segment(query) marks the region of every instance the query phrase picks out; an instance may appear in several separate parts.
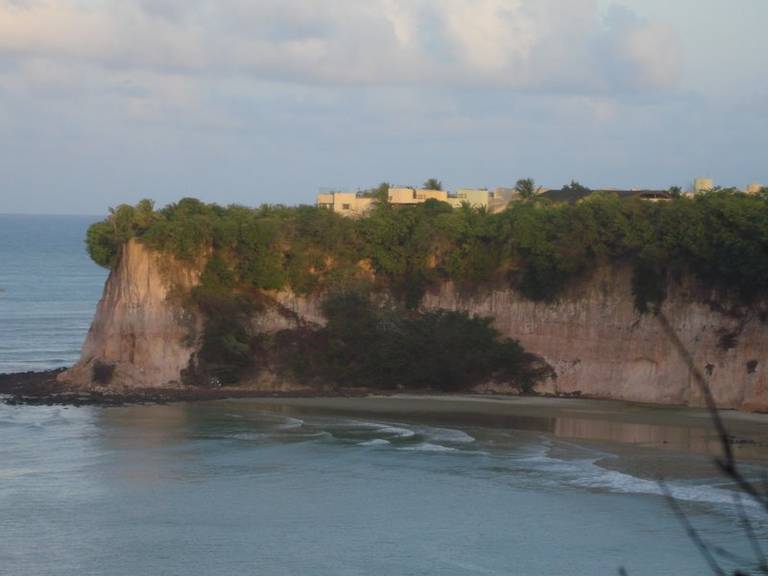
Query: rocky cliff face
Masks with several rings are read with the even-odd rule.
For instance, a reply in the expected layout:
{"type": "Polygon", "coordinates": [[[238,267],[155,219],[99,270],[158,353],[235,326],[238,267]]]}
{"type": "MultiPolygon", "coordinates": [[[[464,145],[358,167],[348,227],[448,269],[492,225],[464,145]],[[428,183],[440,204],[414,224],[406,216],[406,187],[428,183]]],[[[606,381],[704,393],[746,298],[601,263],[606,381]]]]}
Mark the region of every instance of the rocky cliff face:
{"type": "Polygon", "coordinates": [[[93,380],[93,366],[99,362],[115,368],[110,385],[122,387],[155,387],[180,384],[181,371],[187,367],[198,344],[196,335],[200,334],[202,319],[192,312],[184,309],[179,296],[199,283],[201,266],[192,266],[180,263],[168,256],[151,251],[134,239],[125,246],[118,267],[111,272],[77,364],[59,376],[60,380],[86,387],[97,386],[101,383],[93,380]]]}
{"type": "MultiPolygon", "coordinates": [[[[545,358],[556,370],[557,378],[540,386],[538,391],[556,394],[580,394],[591,397],[668,404],[703,405],[703,398],[685,362],[673,345],[656,316],[636,313],[631,295],[631,270],[603,268],[589,280],[572,288],[555,305],[530,302],[511,290],[493,291],[473,299],[463,299],[448,287],[426,298],[426,306],[463,309],[475,314],[494,317],[497,328],[505,334],[520,341],[526,349],[545,358]]],[[[704,373],[719,406],[749,410],[768,410],[768,327],[766,311],[756,308],[729,308],[700,286],[684,282],[671,288],[662,310],[698,368],[704,373]]]]}
{"type": "MultiPolygon", "coordinates": [[[[657,317],[637,314],[633,306],[630,270],[604,267],[589,280],[574,286],[555,304],[532,303],[512,289],[490,290],[472,297],[463,297],[450,284],[426,296],[423,306],[465,310],[473,314],[494,317],[497,328],[507,336],[520,340],[526,349],[543,357],[556,369],[557,378],[539,386],[540,392],[668,404],[702,405],[703,400],[683,359],[672,345],[657,317]]],[[[81,362],[62,377],[80,384],[90,383],[93,363],[98,360],[116,365],[115,381],[125,386],[155,386],[178,383],[198,344],[193,334],[199,334],[202,320],[180,306],[173,297],[174,286],[186,291],[199,281],[199,271],[148,251],[136,242],[129,243],[119,267],[111,275],[83,350],[81,362]]],[[[718,403],[723,407],[768,411],[768,312],[763,308],[731,307],[691,280],[671,287],[662,310],[699,368],[705,374],[718,403]]],[[[318,298],[299,298],[285,292],[273,295],[279,306],[253,320],[260,331],[272,331],[293,327],[299,322],[322,322],[318,298]]]]}

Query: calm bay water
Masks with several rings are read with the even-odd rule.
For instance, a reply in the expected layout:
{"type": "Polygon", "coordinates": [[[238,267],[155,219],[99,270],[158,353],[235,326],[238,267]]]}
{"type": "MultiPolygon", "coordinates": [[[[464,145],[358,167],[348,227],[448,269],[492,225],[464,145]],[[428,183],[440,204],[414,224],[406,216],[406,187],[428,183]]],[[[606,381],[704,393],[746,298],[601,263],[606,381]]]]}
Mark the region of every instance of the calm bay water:
{"type": "Polygon", "coordinates": [[[77,359],[105,281],[106,271],[95,265],[86,254],[84,240],[87,227],[100,218],[84,216],[34,216],[0,215],[0,373],[32,370],[36,371],[71,365],[77,359]]]}
{"type": "MultiPolygon", "coordinates": [[[[634,575],[696,575],[708,573],[654,481],[600,466],[600,461],[665,459],[681,470],[702,468],[705,457],[643,448],[643,457],[622,455],[618,446],[581,444],[556,435],[557,422],[524,420],[525,428],[494,428],[458,423],[450,416],[368,414],[362,409],[341,412],[245,400],[210,403],[101,409],[0,406],[0,566],[6,574],[79,576],[155,574],[192,576],[257,574],[274,575],[553,575],[614,574],[623,565],[634,575]]],[[[749,557],[729,492],[717,475],[681,473],[670,479],[671,488],[706,539],[749,557]]],[[[768,534],[758,515],[755,527],[761,540],[768,534]]]]}
{"type": "MultiPolygon", "coordinates": [[[[582,411],[566,418],[549,404],[522,406],[512,416],[496,405],[468,417],[469,405],[408,398],[310,401],[241,401],[118,408],[83,408],[0,406],[0,574],[37,576],[232,575],[248,574],[314,576],[613,574],[624,565],[631,575],[696,575],[708,572],[664,498],[655,477],[663,472],[680,503],[707,540],[749,558],[730,489],[710,465],[711,434],[701,413],[660,409],[637,422],[632,409],[616,408],[606,417],[604,404],[570,401],[561,405],[582,411]]],[[[82,240],[92,217],[0,217],[0,372],[44,369],[70,364],[77,358],[107,273],[89,261],[82,240]]],[[[752,416],[737,432],[757,439],[739,445],[740,454],[759,463],[768,460],[767,420],[752,416]]],[[[759,539],[766,541],[768,526],[756,510],[749,508],[759,539]]],[[[747,471],[757,478],[765,467],[752,463],[747,471]]]]}

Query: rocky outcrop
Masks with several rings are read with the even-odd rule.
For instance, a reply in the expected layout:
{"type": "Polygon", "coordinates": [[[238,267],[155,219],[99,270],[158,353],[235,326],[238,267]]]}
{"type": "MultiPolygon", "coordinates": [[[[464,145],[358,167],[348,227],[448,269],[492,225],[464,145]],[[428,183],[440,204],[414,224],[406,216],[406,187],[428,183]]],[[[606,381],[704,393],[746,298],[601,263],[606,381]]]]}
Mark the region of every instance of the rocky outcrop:
{"type": "MultiPolygon", "coordinates": [[[[505,335],[519,340],[527,350],[543,357],[556,370],[557,378],[540,385],[539,392],[664,404],[703,405],[703,400],[687,366],[655,316],[636,313],[631,294],[631,273],[628,269],[604,267],[590,278],[571,287],[556,303],[533,303],[512,289],[487,290],[476,296],[464,296],[448,284],[425,297],[423,306],[465,310],[473,314],[494,317],[497,328],[505,335]]],[[[187,291],[199,281],[199,266],[184,265],[150,251],[134,241],[127,246],[119,267],[111,274],[84,347],[81,362],[61,377],[82,384],[91,382],[93,363],[99,361],[116,365],[115,382],[125,386],[157,386],[180,382],[181,371],[186,368],[197,346],[202,320],[181,306],[174,291],[187,291]]],[[[722,407],[768,411],[768,313],[761,307],[733,307],[690,279],[671,287],[662,311],[699,368],[705,374],[717,401],[722,407]]],[[[304,322],[319,323],[323,321],[318,298],[302,298],[283,292],[271,295],[275,305],[253,320],[256,329],[266,332],[294,327],[304,322]]]]}
{"type": "Polygon", "coordinates": [[[170,257],[148,249],[136,240],[131,240],[123,249],[119,264],[110,274],[77,364],[59,376],[59,380],[85,387],[97,387],[102,384],[126,388],[171,386],[180,384],[182,370],[186,368],[199,344],[198,339],[202,326],[202,318],[182,305],[183,295],[199,283],[201,267],[179,262],[170,257]],[[94,365],[102,364],[114,370],[108,382],[94,379],[94,365]]]}

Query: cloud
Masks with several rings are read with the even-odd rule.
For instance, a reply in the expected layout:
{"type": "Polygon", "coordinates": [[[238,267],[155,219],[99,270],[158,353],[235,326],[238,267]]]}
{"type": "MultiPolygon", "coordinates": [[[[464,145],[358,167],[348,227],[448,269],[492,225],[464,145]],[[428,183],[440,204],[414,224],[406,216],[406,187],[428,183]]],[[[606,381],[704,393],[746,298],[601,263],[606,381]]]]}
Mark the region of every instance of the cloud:
{"type": "Polygon", "coordinates": [[[447,34],[457,46],[463,62],[468,66],[477,70],[498,71],[527,58],[535,40],[535,24],[530,17],[523,12],[523,5],[522,1],[506,0],[476,0],[470,3],[463,0],[444,0],[441,4],[446,25],[447,34]]]}
{"type": "Polygon", "coordinates": [[[672,87],[679,83],[682,75],[681,44],[674,31],[670,26],[640,18],[627,8],[620,5],[611,5],[607,11],[604,19],[605,28],[602,34],[596,37],[596,45],[604,66],[604,76],[620,88],[641,89],[655,89],[672,87]]]}
{"type": "Polygon", "coordinates": [[[594,0],[514,0],[266,0],[256,3],[246,0],[143,0],[135,2],[68,0],[0,0],[0,57],[18,60],[46,59],[65,65],[85,62],[95,66],[212,76],[231,75],[313,84],[400,84],[539,89],[543,87],[602,89],[613,81],[595,76],[596,56],[589,50],[597,37],[614,55],[611,65],[598,68],[602,73],[623,75],[620,64],[631,66],[639,84],[654,88],[666,86],[676,75],[673,32],[657,24],[634,20],[621,10],[611,12],[606,33],[594,0]]]}

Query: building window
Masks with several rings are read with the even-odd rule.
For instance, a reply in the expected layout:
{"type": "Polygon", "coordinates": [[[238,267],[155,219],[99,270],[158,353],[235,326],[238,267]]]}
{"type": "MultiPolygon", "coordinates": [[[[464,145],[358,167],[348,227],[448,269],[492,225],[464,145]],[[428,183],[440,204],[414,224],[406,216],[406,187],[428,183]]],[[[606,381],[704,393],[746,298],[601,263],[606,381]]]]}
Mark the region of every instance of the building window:
{"type": "Polygon", "coordinates": [[[345,210],[349,210],[351,207],[351,205],[349,204],[342,204],[342,209],[345,210]]]}

